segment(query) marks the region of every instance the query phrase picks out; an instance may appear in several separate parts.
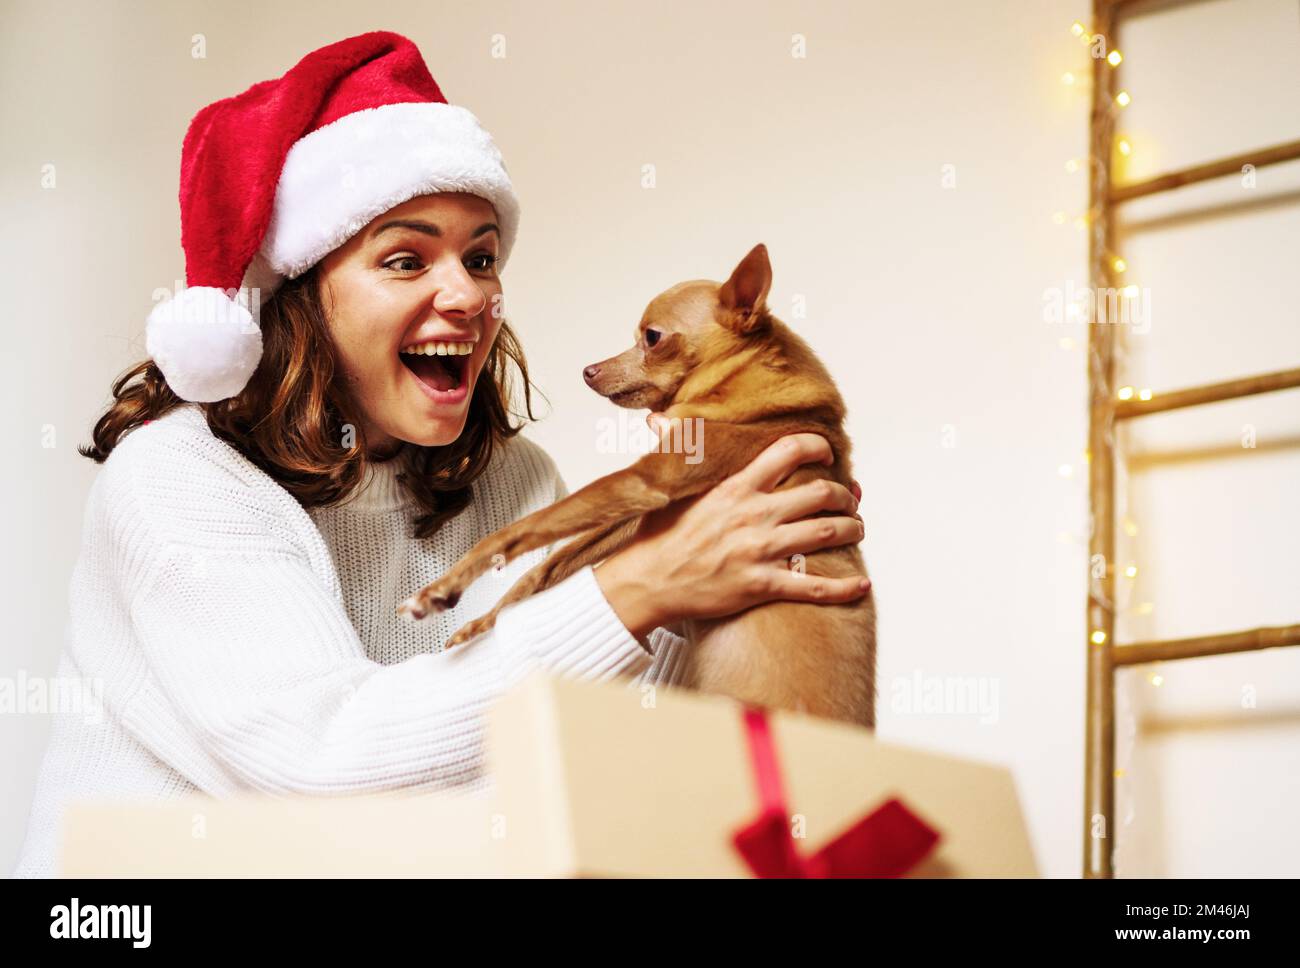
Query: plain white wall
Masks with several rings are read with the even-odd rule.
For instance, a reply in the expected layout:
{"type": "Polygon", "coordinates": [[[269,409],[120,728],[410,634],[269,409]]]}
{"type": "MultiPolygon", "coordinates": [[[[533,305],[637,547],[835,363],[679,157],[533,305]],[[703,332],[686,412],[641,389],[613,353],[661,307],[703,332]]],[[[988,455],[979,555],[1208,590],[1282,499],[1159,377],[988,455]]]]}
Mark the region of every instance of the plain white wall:
{"type": "MultiPolygon", "coordinates": [[[[0,254],[11,304],[4,403],[17,453],[1,486],[10,516],[2,586],[8,625],[0,676],[54,674],[84,501],[97,467],[74,453],[107,400],[110,379],[139,358],[150,293],[182,276],[175,191],[181,135],[198,107],[282,72],[307,50],[367,29],[392,28],[416,39],[449,99],[474,109],[500,143],[523,203],[522,236],[503,280],[547,418],[527,432],[554,455],[573,489],[632,458],[601,450],[602,431],[621,414],[581,384],[581,366],[623,350],[645,301],[681,278],[721,278],[755,241],[767,242],[776,270],[770,305],[821,352],[846,396],[880,616],[881,737],[1010,765],[1015,771],[1042,871],[1070,877],[1081,869],[1086,395],[1081,325],[1044,322],[1044,292],[1085,284],[1085,234],[1071,222],[1087,206],[1084,176],[1064,164],[1086,154],[1086,84],[1063,85],[1063,71],[1087,78],[1087,54],[1067,29],[1086,2],[740,3],[688,4],[510,3],[370,9],[339,3],[42,4],[10,2],[0,20],[3,233],[0,254]],[[907,712],[915,689],[970,682],[990,704],[984,711],[907,712]],[[191,57],[192,35],[206,36],[206,58],[191,57]],[[42,166],[55,165],[56,188],[41,188],[42,166]],[[806,38],[806,57],[792,57],[792,34],[806,38]],[[643,165],[654,165],[656,187],[643,188],[643,165]],[[505,37],[505,58],[492,57],[493,35],[505,37]]],[[[1125,494],[1139,533],[1123,550],[1141,569],[1127,596],[1127,634],[1164,637],[1299,620],[1300,412],[1296,392],[1152,420],[1127,441],[1145,455],[1125,494]],[[1257,426],[1259,447],[1240,453],[1244,423],[1257,426]]],[[[1277,652],[1143,669],[1124,686],[1123,873],[1300,873],[1300,843],[1288,833],[1300,781],[1300,652],[1277,652]],[[1243,686],[1254,686],[1257,708],[1242,709],[1243,686]]],[[[1152,223],[1125,243],[1132,278],[1152,291],[1152,331],[1127,345],[1133,383],[1161,388],[1297,365],[1300,349],[1294,298],[1298,166],[1266,171],[1250,194],[1220,183],[1136,213],[1152,223]],[[1209,203],[1238,207],[1208,223],[1178,221],[1172,214],[1209,203]],[[1283,204],[1240,207],[1280,193],[1283,204]]],[[[1289,0],[1216,0],[1135,24],[1122,71],[1136,101],[1123,121],[1136,145],[1133,176],[1296,137],[1300,24],[1289,0]]],[[[49,724],[44,716],[2,716],[0,739],[8,781],[0,810],[0,864],[13,866],[49,724]]]]}

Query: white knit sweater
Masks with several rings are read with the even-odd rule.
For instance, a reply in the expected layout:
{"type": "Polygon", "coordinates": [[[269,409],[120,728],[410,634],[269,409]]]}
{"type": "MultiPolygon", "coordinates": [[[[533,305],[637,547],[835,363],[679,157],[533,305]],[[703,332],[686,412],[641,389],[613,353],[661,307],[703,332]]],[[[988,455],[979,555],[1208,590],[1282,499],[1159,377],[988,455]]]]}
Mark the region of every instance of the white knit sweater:
{"type": "Polygon", "coordinates": [[[165,799],[196,792],[219,796],[250,790],[279,795],[491,787],[482,757],[483,713],[495,698],[534,667],[590,680],[629,677],[629,685],[672,682],[685,641],[662,628],[648,635],[648,650],[623,625],[601,592],[590,565],[558,585],[502,611],[494,630],[445,655],[441,646],[463,623],[484,613],[550,549],[538,549],[476,581],[453,610],[413,624],[395,614],[397,603],[443,573],[482,537],[568,494],[552,459],[536,444],[518,435],[497,451],[465,510],[429,539],[411,538],[413,509],[391,461],[371,466],[363,489],[342,506],[306,511],[275,481],[210,431],[200,407],[189,403],[125,436],[102,466],[87,497],[80,554],[70,583],[70,617],[58,670],[61,685],[75,680],[100,700],[57,714],[37,782],[25,844],[14,876],[57,874],[61,812],[74,799],[165,799]]]}

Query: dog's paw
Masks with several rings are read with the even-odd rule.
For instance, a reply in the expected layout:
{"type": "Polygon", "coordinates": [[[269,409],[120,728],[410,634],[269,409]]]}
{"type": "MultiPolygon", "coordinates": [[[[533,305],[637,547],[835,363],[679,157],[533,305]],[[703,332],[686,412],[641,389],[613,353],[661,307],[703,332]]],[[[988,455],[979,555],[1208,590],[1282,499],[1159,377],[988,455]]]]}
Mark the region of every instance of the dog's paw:
{"type": "Polygon", "coordinates": [[[470,640],[473,636],[467,631],[467,626],[457,631],[444,645],[444,651],[452,649],[470,640]]]}
{"type": "Polygon", "coordinates": [[[402,602],[398,607],[398,614],[412,621],[421,620],[431,613],[442,612],[454,607],[459,599],[459,592],[440,592],[438,583],[429,586],[402,602]]]}
{"type": "Polygon", "coordinates": [[[493,627],[495,623],[495,616],[484,616],[461,627],[445,644],[444,650],[449,650],[476,638],[493,627]]]}

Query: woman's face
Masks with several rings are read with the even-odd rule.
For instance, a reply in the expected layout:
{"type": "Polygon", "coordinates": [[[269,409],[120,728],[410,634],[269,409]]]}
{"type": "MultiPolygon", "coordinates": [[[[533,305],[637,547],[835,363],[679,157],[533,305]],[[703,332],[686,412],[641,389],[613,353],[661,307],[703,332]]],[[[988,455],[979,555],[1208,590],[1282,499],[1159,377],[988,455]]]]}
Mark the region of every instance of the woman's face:
{"type": "Polygon", "coordinates": [[[372,456],[390,457],[403,441],[423,446],[446,445],[462,433],[478,376],[499,329],[503,314],[501,284],[495,268],[500,236],[493,205],[479,197],[457,192],[416,197],[382,214],[320,262],[322,298],[343,373],[363,414],[365,439],[372,456]]]}

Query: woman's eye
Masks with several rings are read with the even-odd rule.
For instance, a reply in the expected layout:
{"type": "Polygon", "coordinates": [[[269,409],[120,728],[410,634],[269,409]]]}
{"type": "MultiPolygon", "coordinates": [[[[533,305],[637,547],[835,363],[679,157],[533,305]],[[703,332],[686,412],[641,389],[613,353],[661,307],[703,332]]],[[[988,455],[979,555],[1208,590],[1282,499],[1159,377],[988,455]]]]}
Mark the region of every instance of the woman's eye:
{"type": "MultiPolygon", "coordinates": [[[[383,263],[383,267],[400,272],[413,272],[423,268],[423,264],[417,256],[398,256],[383,263]]],[[[497,261],[497,257],[489,253],[480,253],[469,258],[466,262],[467,268],[476,271],[485,271],[491,268],[497,261]]]]}
{"type": "Polygon", "coordinates": [[[651,329],[647,329],[645,332],[645,339],[648,346],[654,346],[658,341],[661,335],[661,332],[651,329]]]}
{"type": "Polygon", "coordinates": [[[401,256],[383,263],[384,267],[404,272],[416,271],[420,266],[420,262],[418,258],[413,256],[401,256]]]}

